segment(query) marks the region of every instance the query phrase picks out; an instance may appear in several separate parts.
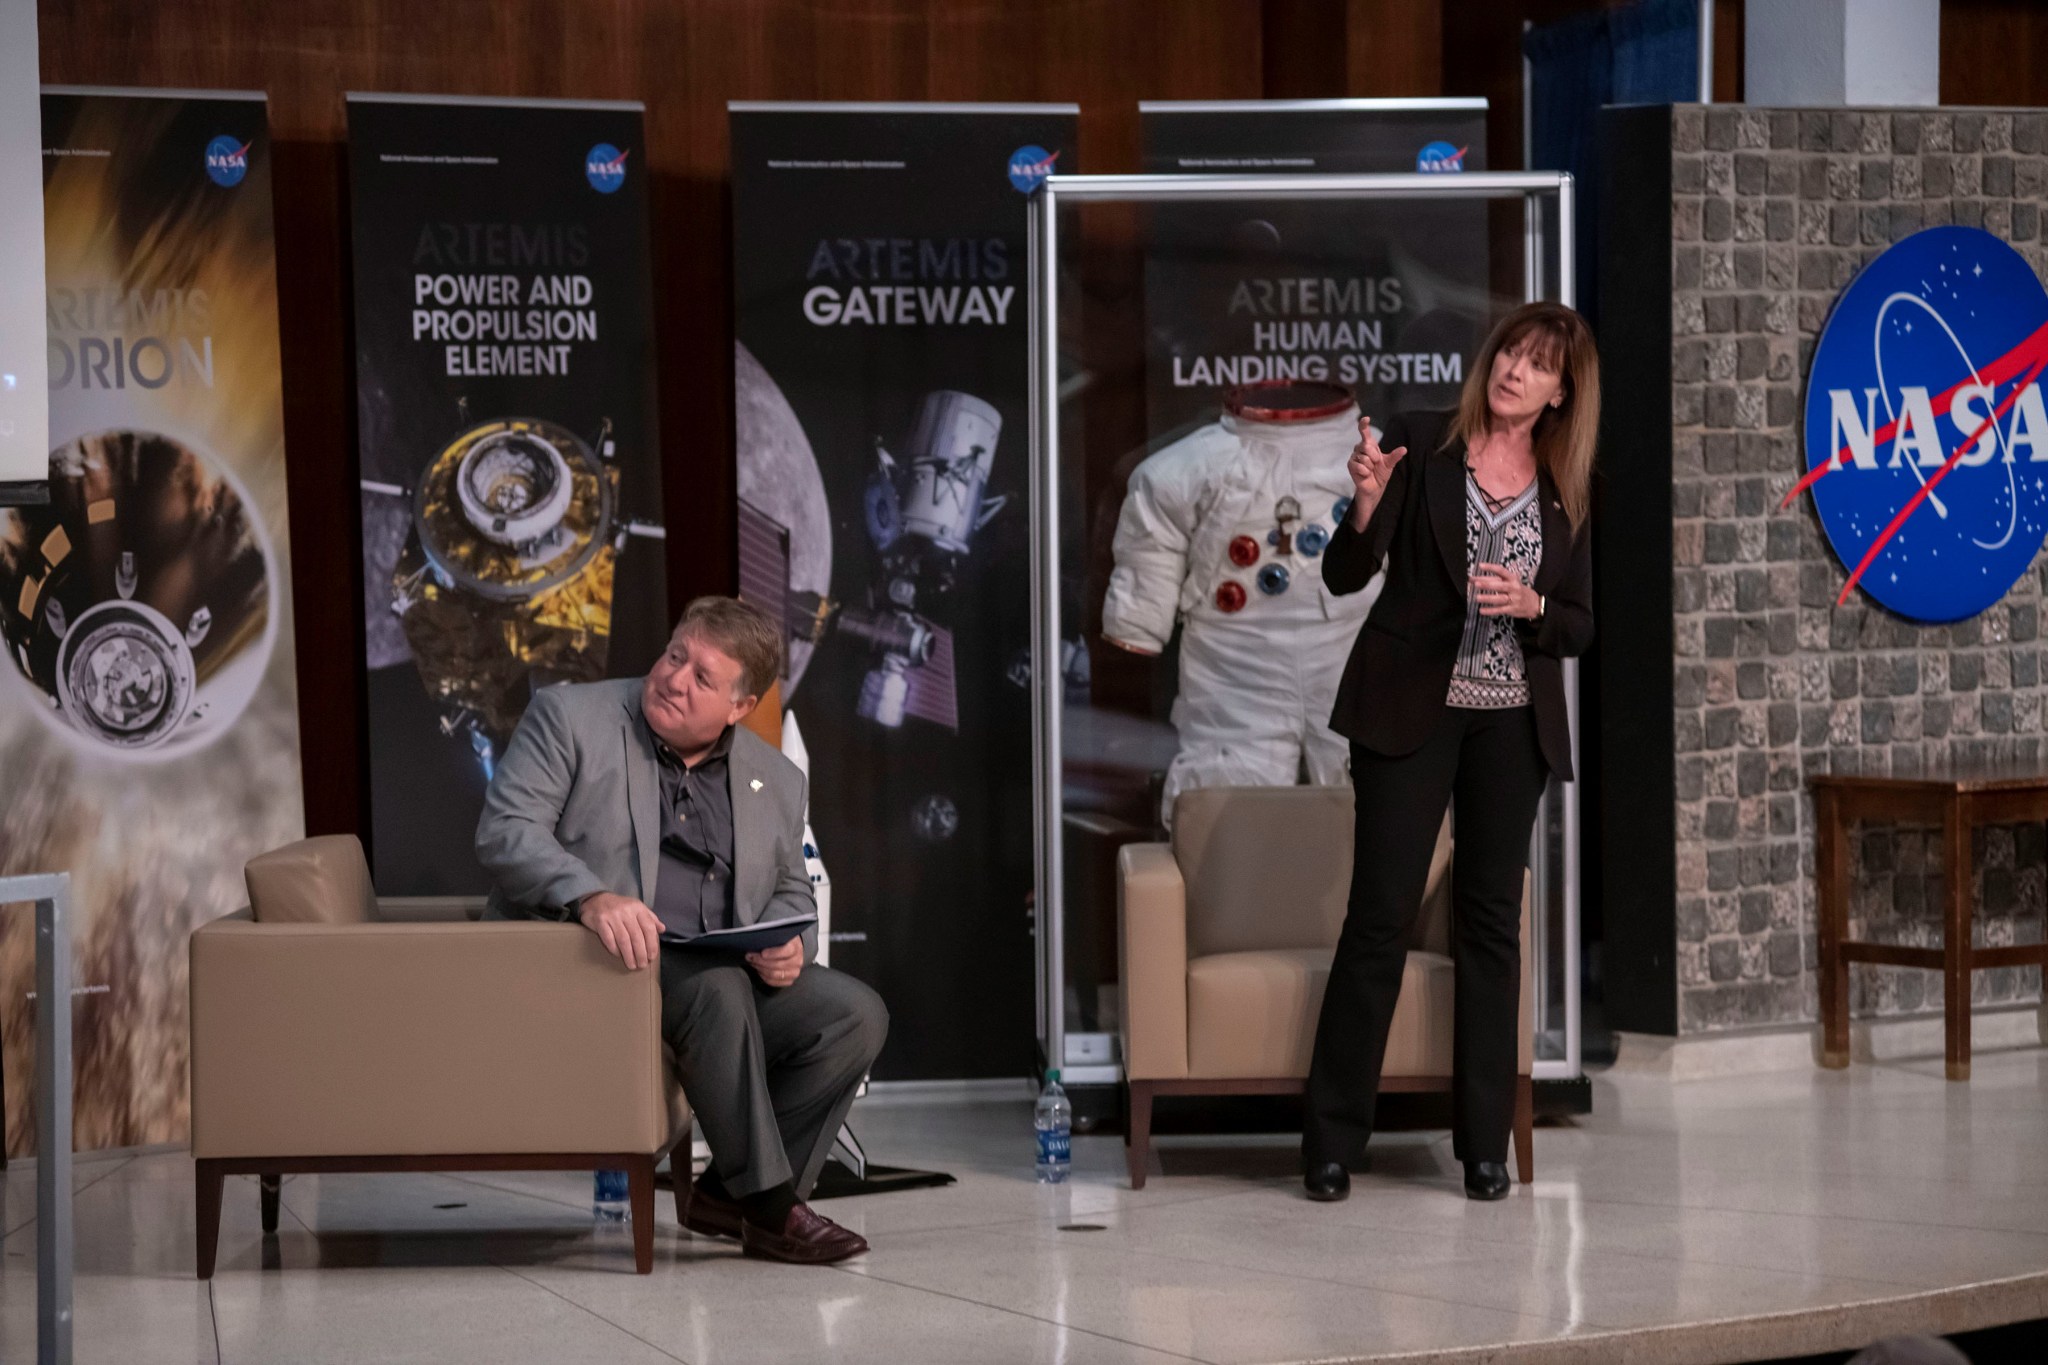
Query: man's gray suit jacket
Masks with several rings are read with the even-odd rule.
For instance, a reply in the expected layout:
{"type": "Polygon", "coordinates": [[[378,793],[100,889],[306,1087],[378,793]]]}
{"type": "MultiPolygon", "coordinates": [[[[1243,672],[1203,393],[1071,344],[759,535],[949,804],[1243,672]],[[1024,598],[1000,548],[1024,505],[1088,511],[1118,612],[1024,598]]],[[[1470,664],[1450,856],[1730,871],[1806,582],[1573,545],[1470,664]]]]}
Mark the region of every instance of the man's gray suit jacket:
{"type": "MultiPolygon", "coordinates": [[[[485,917],[574,920],[577,902],[596,891],[610,891],[652,905],[658,868],[662,806],[656,750],[641,711],[641,679],[546,687],[534,695],[488,789],[476,837],[476,854],[493,881],[485,917]]],[[[734,843],[734,921],[738,926],[816,911],[803,848],[805,781],[800,769],[756,735],[741,727],[734,734],[728,764],[734,843]]],[[[805,961],[816,959],[816,928],[804,931],[805,961]]]]}

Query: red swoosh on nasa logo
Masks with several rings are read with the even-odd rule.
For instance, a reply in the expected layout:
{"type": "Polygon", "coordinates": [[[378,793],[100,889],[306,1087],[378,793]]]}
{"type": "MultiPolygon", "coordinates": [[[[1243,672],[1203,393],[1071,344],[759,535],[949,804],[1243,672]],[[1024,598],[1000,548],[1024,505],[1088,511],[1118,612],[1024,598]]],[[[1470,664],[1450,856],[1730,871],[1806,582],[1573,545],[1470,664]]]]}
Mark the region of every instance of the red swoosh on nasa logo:
{"type": "Polygon", "coordinates": [[[1947,458],[1943,464],[1914,494],[1874,540],[1848,579],[1835,605],[1844,604],[1864,573],[1891,539],[1934,488],[1957,464],[1962,454],[1978,441],[2012,406],[2021,394],[2048,366],[2048,355],[2034,361],[2031,368],[2007,396],[1947,458]]]}
{"type": "MultiPolygon", "coordinates": [[[[2004,383],[2031,365],[2048,358],[2048,323],[1978,372],[1981,381],[1996,386],[2004,383]]],[[[1845,446],[1832,457],[1815,466],[1791,488],[1781,501],[1781,509],[1790,506],[1800,493],[1806,491],[1825,474],[1850,462],[1850,448],[1845,446]]],[[[1954,396],[1966,381],[1960,381],[1932,399],[1932,409],[1936,416],[1947,414],[1951,410],[1954,396]]],[[[1897,435],[1898,423],[1896,419],[1871,433],[1874,449],[1890,441],[1897,435]]]]}

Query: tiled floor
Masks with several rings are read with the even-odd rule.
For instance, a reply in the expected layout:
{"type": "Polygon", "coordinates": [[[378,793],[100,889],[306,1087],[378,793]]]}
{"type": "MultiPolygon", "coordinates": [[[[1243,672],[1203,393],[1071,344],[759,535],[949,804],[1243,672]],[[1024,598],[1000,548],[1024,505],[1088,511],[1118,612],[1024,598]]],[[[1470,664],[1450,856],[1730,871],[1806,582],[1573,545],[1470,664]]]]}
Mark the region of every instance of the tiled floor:
{"type": "MultiPolygon", "coordinates": [[[[2048,1051],[1980,1054],[1971,1083],[1946,1083],[1939,1060],[1674,1084],[1640,1077],[1596,1079],[1593,1117],[1537,1134],[1538,1183],[1493,1206],[1463,1200],[1445,1138],[1390,1134],[1345,1205],[1308,1205],[1271,1139],[1170,1139],[1146,1191],[1127,1190],[1116,1137],[1076,1139],[1076,1178],[1063,1188],[1032,1183],[1028,1107],[1022,1104],[866,1106],[855,1121],[875,1160],[953,1170],[959,1185],[822,1205],[875,1243],[871,1255],[837,1269],[800,1269],[743,1261],[732,1244],[685,1235],[661,1200],[655,1274],[636,1278],[625,1237],[592,1235],[586,1176],[540,1175],[302,1177],[285,1183],[283,1230],[265,1242],[253,1180],[231,1181],[217,1279],[193,1280],[191,1163],[177,1153],[78,1162],[77,1359],[112,1362],[692,1362],[1277,1362],[1502,1347],[1488,1359],[1557,1358],[1682,1361],[1820,1350],[1915,1324],[1953,1329],[2048,1314],[2048,1051]],[[1700,1333],[1628,1332],[1699,1321],[1720,1324],[1700,1333]]],[[[0,1360],[34,1358],[33,1177],[17,1168],[0,1195],[0,1360]]]]}

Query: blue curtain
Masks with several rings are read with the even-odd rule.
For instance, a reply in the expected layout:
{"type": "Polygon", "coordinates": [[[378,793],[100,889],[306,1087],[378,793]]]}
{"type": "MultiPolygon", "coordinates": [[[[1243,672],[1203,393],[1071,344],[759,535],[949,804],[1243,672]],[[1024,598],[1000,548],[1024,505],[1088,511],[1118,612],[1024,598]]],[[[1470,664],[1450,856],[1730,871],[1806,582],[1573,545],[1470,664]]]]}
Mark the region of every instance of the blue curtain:
{"type": "Polygon", "coordinates": [[[1639,0],[1628,7],[1580,14],[1529,30],[1523,41],[1530,68],[1530,169],[1565,170],[1575,176],[1579,214],[1575,251],[1577,307],[1593,322],[1598,319],[1597,275],[1601,230],[1595,199],[1599,177],[1598,112],[1605,104],[1676,103],[1698,98],[1698,0],[1639,0]]]}

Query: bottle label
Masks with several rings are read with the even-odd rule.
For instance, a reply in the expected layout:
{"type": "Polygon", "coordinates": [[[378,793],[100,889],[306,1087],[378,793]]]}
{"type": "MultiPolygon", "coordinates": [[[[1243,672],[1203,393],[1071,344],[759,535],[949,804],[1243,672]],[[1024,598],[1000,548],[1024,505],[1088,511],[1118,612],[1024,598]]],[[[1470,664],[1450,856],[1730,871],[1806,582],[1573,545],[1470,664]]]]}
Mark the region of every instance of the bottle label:
{"type": "Polygon", "coordinates": [[[1038,1162],[1043,1163],[1065,1163],[1070,1161],[1070,1134],[1065,1131],[1042,1129],[1037,1132],[1038,1162]]]}

